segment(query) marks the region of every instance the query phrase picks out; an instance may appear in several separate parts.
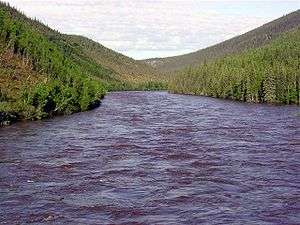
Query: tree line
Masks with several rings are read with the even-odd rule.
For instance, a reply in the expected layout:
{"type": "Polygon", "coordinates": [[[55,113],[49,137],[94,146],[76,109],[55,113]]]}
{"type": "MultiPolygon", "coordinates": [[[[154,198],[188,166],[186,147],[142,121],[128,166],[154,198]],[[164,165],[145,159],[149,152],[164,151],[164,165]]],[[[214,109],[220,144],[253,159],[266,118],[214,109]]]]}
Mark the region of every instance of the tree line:
{"type": "Polygon", "coordinates": [[[228,56],[209,63],[205,63],[195,68],[187,68],[172,78],[169,87],[171,91],[177,93],[202,95],[248,102],[267,103],[299,104],[300,62],[300,28],[283,35],[266,46],[255,49],[248,50],[238,55],[228,56]]]}

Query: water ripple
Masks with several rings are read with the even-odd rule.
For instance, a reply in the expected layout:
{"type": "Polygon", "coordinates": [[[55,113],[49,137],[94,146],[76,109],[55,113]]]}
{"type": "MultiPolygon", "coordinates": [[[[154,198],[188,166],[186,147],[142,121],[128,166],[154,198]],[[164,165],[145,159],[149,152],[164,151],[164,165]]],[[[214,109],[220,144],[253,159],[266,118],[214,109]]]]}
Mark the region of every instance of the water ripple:
{"type": "Polygon", "coordinates": [[[57,224],[294,224],[300,224],[300,129],[299,106],[278,106],[247,104],[202,97],[173,95],[163,92],[122,92],[108,94],[101,107],[93,111],[42,121],[23,123],[0,129],[0,208],[1,224],[40,224],[44,223],[57,224]]]}

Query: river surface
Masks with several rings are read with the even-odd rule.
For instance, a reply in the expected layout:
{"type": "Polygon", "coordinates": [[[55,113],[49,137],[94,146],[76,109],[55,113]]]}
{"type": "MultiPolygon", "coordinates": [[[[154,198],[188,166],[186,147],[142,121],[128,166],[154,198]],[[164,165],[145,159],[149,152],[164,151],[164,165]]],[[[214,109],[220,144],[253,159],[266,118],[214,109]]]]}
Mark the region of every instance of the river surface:
{"type": "Polygon", "coordinates": [[[203,97],[174,95],[163,92],[116,92],[107,95],[99,109],[88,112],[36,122],[19,123],[0,129],[0,224],[145,224],[300,224],[300,127],[299,106],[276,106],[249,104],[203,97]]]}

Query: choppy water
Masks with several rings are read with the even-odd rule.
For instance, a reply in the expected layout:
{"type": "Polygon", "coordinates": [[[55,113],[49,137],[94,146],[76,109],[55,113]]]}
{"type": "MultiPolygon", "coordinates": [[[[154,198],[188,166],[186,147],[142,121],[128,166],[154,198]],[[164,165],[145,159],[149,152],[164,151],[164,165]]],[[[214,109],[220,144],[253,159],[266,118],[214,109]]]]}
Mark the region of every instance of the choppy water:
{"type": "Polygon", "coordinates": [[[275,106],[248,104],[202,97],[173,95],[162,92],[125,92],[108,94],[101,107],[93,111],[39,122],[19,123],[9,127],[0,129],[0,224],[48,223],[53,224],[300,224],[300,125],[299,108],[295,106],[275,106]]]}

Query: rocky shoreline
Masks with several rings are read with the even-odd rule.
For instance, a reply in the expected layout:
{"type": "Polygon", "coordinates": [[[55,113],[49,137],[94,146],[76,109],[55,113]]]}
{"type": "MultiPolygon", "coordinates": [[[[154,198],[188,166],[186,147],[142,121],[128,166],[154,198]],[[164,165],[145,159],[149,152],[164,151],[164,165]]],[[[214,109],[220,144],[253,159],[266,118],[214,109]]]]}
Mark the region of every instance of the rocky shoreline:
{"type": "Polygon", "coordinates": [[[18,115],[16,113],[4,112],[0,112],[0,127],[3,126],[7,126],[12,124],[12,123],[17,121],[18,119],[18,115]]]}

